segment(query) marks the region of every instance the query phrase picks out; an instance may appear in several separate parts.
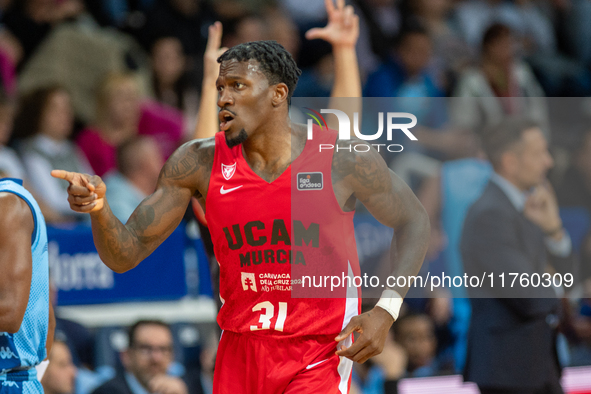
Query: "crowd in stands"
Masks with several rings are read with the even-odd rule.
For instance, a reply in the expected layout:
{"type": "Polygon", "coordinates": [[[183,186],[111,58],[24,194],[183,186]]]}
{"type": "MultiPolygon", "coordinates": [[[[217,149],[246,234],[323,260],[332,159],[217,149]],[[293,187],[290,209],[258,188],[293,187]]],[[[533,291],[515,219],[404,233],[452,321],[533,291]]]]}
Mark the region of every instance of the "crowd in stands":
{"type": "MultiPolygon", "coordinates": [[[[330,45],[320,40],[307,40],[306,31],[326,24],[326,11],[321,0],[0,0],[0,175],[21,178],[37,199],[49,224],[86,223],[89,217],[70,211],[65,192],[67,182],[50,177],[51,168],[101,175],[106,181],[112,210],[124,223],[138,203],[154,189],[162,163],[178,146],[194,137],[205,85],[211,85],[217,72],[205,58],[209,33],[222,34],[219,48],[256,40],[275,39],[293,55],[303,72],[293,97],[329,97],[335,76],[330,45]]],[[[587,218],[587,227],[576,247],[582,267],[582,288],[576,302],[565,303],[562,332],[569,355],[563,365],[591,365],[591,232],[588,225],[591,210],[591,112],[591,30],[591,3],[587,0],[348,0],[361,20],[357,50],[364,95],[415,108],[421,127],[416,130],[419,142],[402,153],[384,155],[389,165],[411,185],[431,215],[432,243],[423,272],[454,266],[459,250],[458,227],[475,193],[492,171],[478,147],[479,131],[506,115],[525,114],[539,123],[550,141],[556,164],[550,176],[561,206],[587,218]],[[584,121],[577,125],[552,120],[553,97],[576,97],[584,121]],[[423,168],[418,179],[412,173],[404,177],[406,167],[423,168]]],[[[400,319],[395,323],[382,354],[363,364],[355,364],[353,392],[367,394],[396,393],[396,383],[400,378],[432,376],[461,372],[469,314],[463,293],[408,300],[400,319]]],[[[56,343],[44,385],[48,393],[88,394],[112,375],[99,373],[90,349],[96,341],[90,332],[85,345],[76,347],[66,329],[56,343]]],[[[167,382],[180,387],[178,393],[211,392],[212,347],[202,348],[200,382],[167,382]]],[[[131,347],[121,358],[127,369],[143,356],[173,357],[166,347],[131,347]]],[[[159,322],[147,322],[147,328],[169,330],[159,322]]]]}

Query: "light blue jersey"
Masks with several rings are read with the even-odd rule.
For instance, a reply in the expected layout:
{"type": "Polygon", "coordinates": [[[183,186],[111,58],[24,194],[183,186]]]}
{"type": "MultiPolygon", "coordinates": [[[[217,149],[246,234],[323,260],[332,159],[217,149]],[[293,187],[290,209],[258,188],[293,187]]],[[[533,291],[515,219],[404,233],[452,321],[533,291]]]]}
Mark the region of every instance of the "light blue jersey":
{"type": "Polygon", "coordinates": [[[14,179],[5,178],[0,180],[0,192],[8,192],[16,194],[28,204],[33,214],[34,220],[34,230],[31,243],[32,261],[32,276],[28,302],[25,314],[19,332],[12,334],[0,332],[0,394],[11,393],[43,393],[42,387],[37,380],[36,371],[33,367],[37,365],[46,358],[46,343],[48,331],[49,308],[48,245],[45,222],[38,204],[29,192],[22,185],[22,181],[14,179]]]}

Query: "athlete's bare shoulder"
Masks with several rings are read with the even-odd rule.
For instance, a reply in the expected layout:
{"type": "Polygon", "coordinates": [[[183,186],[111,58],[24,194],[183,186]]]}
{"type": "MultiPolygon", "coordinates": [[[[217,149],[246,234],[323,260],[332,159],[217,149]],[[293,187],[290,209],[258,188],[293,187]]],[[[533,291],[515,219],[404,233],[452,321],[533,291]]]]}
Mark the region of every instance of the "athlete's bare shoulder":
{"type": "MultiPolygon", "coordinates": [[[[391,186],[390,173],[382,157],[370,144],[357,138],[352,138],[348,140],[337,140],[334,147],[331,173],[333,186],[337,199],[341,202],[346,202],[347,207],[354,203],[350,198],[353,195],[359,199],[363,204],[368,195],[385,192],[391,186]]],[[[344,207],[344,203],[340,206],[344,207]]]]}
{"type": "Polygon", "coordinates": [[[348,140],[337,140],[333,154],[332,169],[333,182],[347,179],[354,183],[358,183],[375,190],[378,191],[384,187],[385,180],[390,175],[383,169],[387,169],[384,159],[381,156],[370,144],[357,138],[352,138],[348,140]]]}
{"type": "Polygon", "coordinates": [[[206,192],[208,186],[210,174],[213,166],[215,147],[215,137],[204,139],[199,139],[190,141],[184,144],[176,150],[166,162],[160,174],[159,183],[173,183],[179,186],[189,188],[202,194],[206,192]]]}

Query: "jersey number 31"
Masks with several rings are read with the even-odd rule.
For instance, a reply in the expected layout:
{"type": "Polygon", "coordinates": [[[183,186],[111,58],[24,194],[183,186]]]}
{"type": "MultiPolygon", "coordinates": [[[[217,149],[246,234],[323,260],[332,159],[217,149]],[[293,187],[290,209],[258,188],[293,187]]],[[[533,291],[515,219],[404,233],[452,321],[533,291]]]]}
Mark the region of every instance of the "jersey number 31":
{"type": "MultiPolygon", "coordinates": [[[[274,316],[275,306],[269,301],[265,301],[257,304],[252,308],[253,313],[264,309],[264,313],[260,315],[259,322],[261,324],[261,328],[257,325],[251,325],[250,328],[251,331],[262,330],[266,330],[271,329],[271,320],[274,316]]],[[[277,318],[275,324],[274,330],[283,332],[284,324],[286,319],[287,311],[287,302],[279,302],[279,310],[277,318]]]]}

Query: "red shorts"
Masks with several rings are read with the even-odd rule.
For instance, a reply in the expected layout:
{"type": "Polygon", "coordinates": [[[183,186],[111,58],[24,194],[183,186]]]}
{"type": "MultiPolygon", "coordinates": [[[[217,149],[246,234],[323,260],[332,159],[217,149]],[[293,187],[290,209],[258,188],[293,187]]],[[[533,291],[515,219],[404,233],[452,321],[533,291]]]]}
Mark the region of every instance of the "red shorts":
{"type": "MultiPolygon", "coordinates": [[[[213,394],[278,394],[282,393],[295,394],[307,393],[336,394],[348,394],[351,380],[352,361],[336,355],[337,345],[333,336],[320,336],[285,339],[268,338],[250,334],[241,334],[225,331],[222,335],[218,348],[214,375],[213,394]]],[[[351,338],[346,341],[345,346],[350,346],[351,338]]]]}

